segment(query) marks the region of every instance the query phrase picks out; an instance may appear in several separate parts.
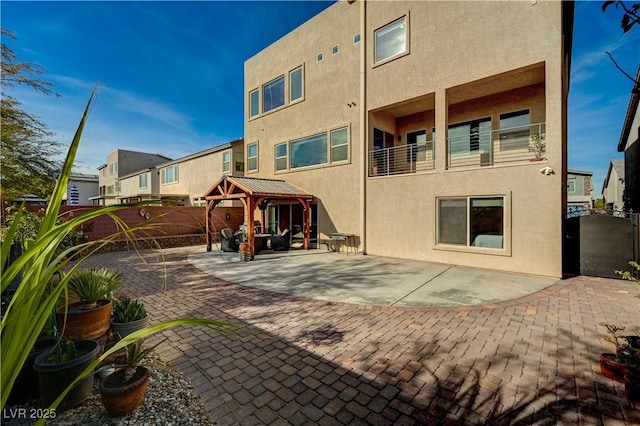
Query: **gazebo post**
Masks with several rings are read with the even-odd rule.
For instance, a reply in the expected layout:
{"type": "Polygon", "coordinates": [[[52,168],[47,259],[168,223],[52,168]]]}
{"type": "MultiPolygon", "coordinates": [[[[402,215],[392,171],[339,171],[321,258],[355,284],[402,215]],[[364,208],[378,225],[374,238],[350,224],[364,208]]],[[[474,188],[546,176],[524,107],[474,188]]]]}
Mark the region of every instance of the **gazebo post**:
{"type": "Polygon", "coordinates": [[[205,220],[206,240],[206,248],[207,252],[212,251],[212,238],[210,229],[211,225],[211,206],[214,202],[212,200],[208,200],[206,204],[205,220]]]}
{"type": "Polygon", "coordinates": [[[249,244],[249,249],[253,257],[255,254],[255,248],[254,244],[255,236],[254,219],[255,201],[253,196],[249,196],[247,199],[247,206],[246,204],[247,213],[245,216],[247,219],[247,241],[249,244]]]}

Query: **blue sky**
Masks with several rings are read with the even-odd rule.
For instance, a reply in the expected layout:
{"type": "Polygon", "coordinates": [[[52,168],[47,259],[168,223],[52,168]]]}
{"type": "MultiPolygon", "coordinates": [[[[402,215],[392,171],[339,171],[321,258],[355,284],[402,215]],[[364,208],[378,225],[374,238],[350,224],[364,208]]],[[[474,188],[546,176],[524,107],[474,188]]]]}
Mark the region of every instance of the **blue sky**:
{"type": "MultiPolygon", "coordinates": [[[[97,173],[96,167],[104,163],[107,154],[118,148],[158,153],[175,159],[243,136],[243,62],[333,3],[332,2],[280,1],[120,2],[60,2],[2,1],[1,27],[14,32],[18,40],[7,40],[21,61],[36,62],[46,69],[46,78],[55,84],[60,97],[41,95],[27,89],[18,89],[13,93],[23,104],[25,110],[40,117],[56,135],[56,139],[66,144],[70,141],[89,93],[97,80],[101,81],[100,94],[87,126],[77,159],[77,172],[97,173]]],[[[594,171],[594,196],[599,197],[610,160],[624,157],[616,150],[632,83],[617,70],[604,51],[610,51],[623,69],[634,76],[640,61],[640,28],[634,28],[624,36],[619,26],[621,12],[612,7],[603,14],[600,1],[577,2],[569,106],[569,168],[594,171]]]]}

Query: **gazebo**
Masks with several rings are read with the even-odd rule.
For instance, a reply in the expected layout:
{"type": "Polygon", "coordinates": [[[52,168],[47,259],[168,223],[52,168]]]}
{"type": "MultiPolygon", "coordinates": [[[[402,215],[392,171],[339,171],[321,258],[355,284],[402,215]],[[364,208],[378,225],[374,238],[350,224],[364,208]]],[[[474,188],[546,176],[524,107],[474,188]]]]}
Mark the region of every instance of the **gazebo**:
{"type": "Polygon", "coordinates": [[[310,243],[310,206],[314,196],[283,180],[245,177],[225,175],[214,184],[210,188],[201,199],[206,200],[205,222],[206,226],[206,241],[207,251],[212,251],[212,232],[211,227],[213,210],[220,201],[227,200],[240,200],[244,208],[244,222],[247,226],[247,239],[251,253],[255,255],[255,240],[254,219],[256,207],[261,212],[261,222],[264,228],[266,208],[272,200],[288,200],[300,202],[303,209],[303,223],[304,247],[308,250],[310,243]]]}

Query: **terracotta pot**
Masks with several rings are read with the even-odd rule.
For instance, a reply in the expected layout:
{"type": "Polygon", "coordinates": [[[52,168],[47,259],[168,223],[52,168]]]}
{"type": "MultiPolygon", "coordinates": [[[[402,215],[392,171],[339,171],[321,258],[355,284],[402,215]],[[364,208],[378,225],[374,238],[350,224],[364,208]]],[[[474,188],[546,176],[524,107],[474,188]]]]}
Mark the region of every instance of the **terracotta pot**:
{"type": "Polygon", "coordinates": [[[133,376],[129,381],[125,380],[125,369],[119,369],[102,380],[100,386],[100,390],[102,402],[107,412],[112,415],[117,416],[124,416],[129,414],[136,410],[142,402],[146,393],[149,375],[149,370],[145,367],[138,366],[133,376]]]}
{"type": "Polygon", "coordinates": [[[639,408],[640,408],[640,375],[630,373],[625,376],[625,393],[630,403],[639,408]]]}
{"type": "Polygon", "coordinates": [[[601,371],[604,376],[617,382],[624,383],[625,381],[624,377],[627,372],[627,366],[624,364],[615,361],[616,354],[611,353],[603,353],[600,357],[600,361],[601,371]]]}
{"type": "Polygon", "coordinates": [[[87,308],[85,303],[81,302],[71,303],[68,307],[65,326],[65,307],[61,307],[56,310],[56,314],[58,329],[62,332],[64,336],[73,341],[80,340],[94,340],[99,338],[107,332],[110,326],[112,307],[112,302],[107,299],[100,299],[96,308],[87,308]]]}

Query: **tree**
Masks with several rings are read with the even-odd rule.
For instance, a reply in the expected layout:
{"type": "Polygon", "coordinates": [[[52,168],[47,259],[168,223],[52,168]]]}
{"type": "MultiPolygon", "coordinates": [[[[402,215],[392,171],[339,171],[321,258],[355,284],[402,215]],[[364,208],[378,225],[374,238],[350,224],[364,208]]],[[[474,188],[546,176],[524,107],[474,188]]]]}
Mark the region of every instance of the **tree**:
{"type": "MultiPolygon", "coordinates": [[[[9,201],[22,194],[34,194],[46,199],[51,194],[61,168],[61,162],[58,158],[61,151],[61,144],[51,139],[53,134],[39,118],[24,111],[20,102],[13,96],[6,94],[7,89],[13,89],[17,85],[27,86],[44,95],[52,95],[53,84],[43,79],[44,70],[39,64],[19,62],[13,50],[7,46],[5,39],[1,46],[1,66],[2,78],[0,82],[1,93],[0,106],[0,113],[2,124],[0,131],[1,137],[0,160],[0,180],[2,199],[9,201]]],[[[1,29],[1,37],[15,39],[13,32],[1,29]]]]}
{"type": "MultiPolygon", "coordinates": [[[[602,5],[602,11],[605,12],[609,6],[614,5],[616,9],[620,8],[623,12],[621,20],[621,27],[624,33],[626,33],[633,28],[635,24],[640,24],[640,3],[633,3],[629,5],[625,4],[625,2],[621,0],[605,0],[602,5]]],[[[633,77],[619,66],[619,65],[611,53],[607,51],[604,53],[606,53],[619,71],[632,81],[634,82],[633,92],[636,93],[640,92],[640,81],[633,77]]]]}

